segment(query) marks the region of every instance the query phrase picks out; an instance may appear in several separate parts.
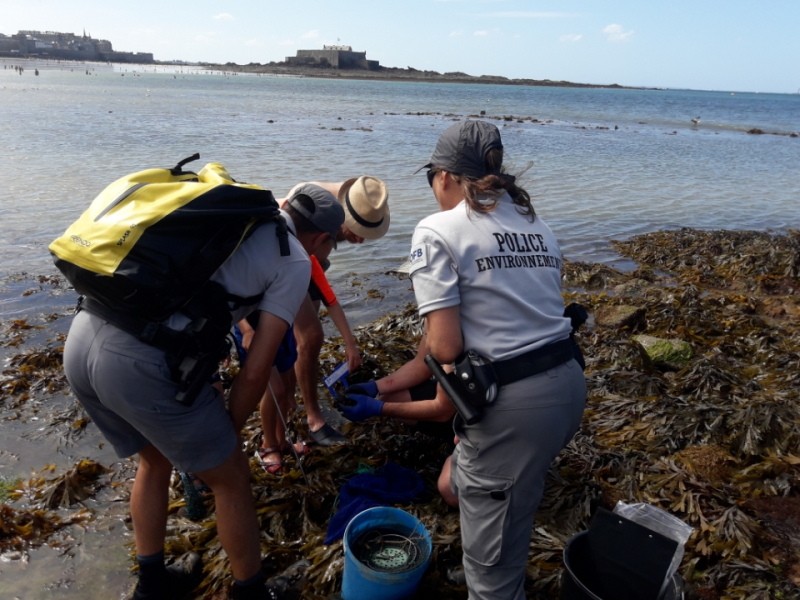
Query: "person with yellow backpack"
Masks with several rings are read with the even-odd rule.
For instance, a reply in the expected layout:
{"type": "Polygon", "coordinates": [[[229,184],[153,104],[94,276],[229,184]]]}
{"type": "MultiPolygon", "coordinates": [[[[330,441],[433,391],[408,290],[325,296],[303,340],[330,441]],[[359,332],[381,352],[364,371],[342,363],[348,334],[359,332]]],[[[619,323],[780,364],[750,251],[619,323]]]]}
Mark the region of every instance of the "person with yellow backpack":
{"type": "MultiPolygon", "coordinates": [[[[122,178],[104,190],[85,213],[50,248],[58,265],[82,297],[64,349],[64,369],[72,390],[120,457],[138,455],[139,462],[130,501],[139,571],[134,600],[159,600],[185,597],[200,581],[202,570],[199,555],[186,555],[168,567],[163,560],[169,483],[173,468],[195,473],[214,491],[219,538],[231,562],[236,600],[281,598],[285,582],[266,582],[261,569],[259,526],[253,504],[248,461],[242,450],[240,432],[266,390],[275,353],[307,292],[311,265],[302,244],[287,232],[271,193],[259,187],[235,182],[221,164],[210,163],[197,173],[183,171],[183,165],[195,156],[171,169],[151,169],[122,178]],[[209,377],[228,348],[224,340],[231,325],[257,310],[260,324],[251,344],[248,361],[233,384],[226,407],[222,396],[209,383],[209,377]]],[[[334,201],[317,221],[331,225],[319,234],[320,242],[339,233],[342,207],[334,201]]]]}

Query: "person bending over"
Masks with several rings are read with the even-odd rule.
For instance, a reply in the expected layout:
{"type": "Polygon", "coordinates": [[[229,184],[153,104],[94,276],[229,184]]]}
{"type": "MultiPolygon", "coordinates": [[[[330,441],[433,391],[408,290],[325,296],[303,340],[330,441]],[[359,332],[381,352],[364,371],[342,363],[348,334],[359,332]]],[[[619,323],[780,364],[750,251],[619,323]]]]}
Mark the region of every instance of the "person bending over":
{"type": "MultiPolygon", "coordinates": [[[[311,294],[305,299],[297,315],[294,329],[298,355],[294,370],[307,416],[310,441],[323,446],[346,442],[346,438],[327,423],[320,407],[318,394],[319,376],[319,356],[324,340],[323,328],[319,317],[320,296],[312,290],[311,294]]],[[[369,176],[362,176],[339,183],[312,182],[337,197],[344,210],[345,216],[337,240],[360,244],[367,240],[380,239],[390,226],[390,215],[388,203],[388,192],[384,183],[379,179],[369,176]]],[[[308,184],[299,184],[288,194],[290,199],[298,188],[308,184]]]]}

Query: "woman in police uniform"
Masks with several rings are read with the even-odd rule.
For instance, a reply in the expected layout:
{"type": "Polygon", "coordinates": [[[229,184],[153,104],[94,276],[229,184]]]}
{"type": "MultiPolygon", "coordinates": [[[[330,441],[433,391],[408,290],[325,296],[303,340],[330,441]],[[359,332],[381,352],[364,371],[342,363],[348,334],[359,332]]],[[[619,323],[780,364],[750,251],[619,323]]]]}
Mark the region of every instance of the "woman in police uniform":
{"type": "Polygon", "coordinates": [[[498,128],[481,120],[456,123],[440,136],[426,174],[441,211],[422,220],[414,231],[411,254],[411,275],[420,313],[426,321],[428,351],[440,363],[448,366],[470,349],[492,363],[499,379],[497,398],[485,406],[481,420],[470,426],[458,415],[454,427],[460,441],[452,457],[451,486],[459,501],[465,569],[470,599],[524,599],[525,572],[534,515],[540,501],[549,465],[578,429],[585,404],[586,386],[581,368],[572,356],[570,319],[563,316],[564,306],[560,288],[562,259],[555,236],[531,206],[530,197],[503,168],[503,148],[498,128]]]}

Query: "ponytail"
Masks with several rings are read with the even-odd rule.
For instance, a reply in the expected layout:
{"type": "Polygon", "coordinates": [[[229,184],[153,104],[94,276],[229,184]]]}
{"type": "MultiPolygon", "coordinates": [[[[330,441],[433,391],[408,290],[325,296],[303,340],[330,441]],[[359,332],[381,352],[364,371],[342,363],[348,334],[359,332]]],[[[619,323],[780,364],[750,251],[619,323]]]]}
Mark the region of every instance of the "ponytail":
{"type": "Polygon", "coordinates": [[[530,218],[532,223],[535,218],[535,212],[529,193],[523,188],[516,184],[516,179],[532,167],[532,163],[528,163],[524,169],[516,175],[507,174],[503,165],[503,150],[498,148],[493,148],[487,152],[485,160],[487,174],[479,179],[459,174],[449,173],[454,181],[461,187],[469,210],[484,214],[492,212],[497,206],[500,196],[507,191],[519,213],[530,218]]]}

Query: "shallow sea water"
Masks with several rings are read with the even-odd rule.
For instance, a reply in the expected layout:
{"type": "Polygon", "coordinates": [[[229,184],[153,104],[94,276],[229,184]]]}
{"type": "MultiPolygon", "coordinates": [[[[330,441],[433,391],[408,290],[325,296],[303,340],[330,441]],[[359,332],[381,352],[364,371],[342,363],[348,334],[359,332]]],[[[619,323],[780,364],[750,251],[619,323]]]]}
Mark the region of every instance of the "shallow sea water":
{"type": "MultiPolygon", "coordinates": [[[[605,90],[211,75],[178,69],[155,72],[132,66],[42,64],[37,78],[31,64],[20,77],[10,66],[19,61],[0,60],[0,322],[26,317],[41,321],[48,313],[67,314],[75,295],[36,283],[36,277],[55,273],[46,248],[109,182],[124,174],[150,167],[169,167],[197,151],[205,161],[221,161],[236,179],[261,184],[281,197],[299,180],[339,181],[367,173],[384,179],[390,191],[392,225],[385,239],[356,246],[343,243],[332,258],[331,281],[355,326],[413,300],[408,283],[386,273],[404,262],[415,223],[438,208],[422,173],[413,172],[428,160],[439,134],[453,121],[484,110],[487,116],[534,117],[546,123],[499,121],[508,161],[518,167],[534,161],[523,181],[534,198],[534,206],[553,229],[567,258],[630,266],[611,250],[607,241],[663,228],[796,229],[800,221],[800,139],[782,135],[747,135],[754,126],[770,133],[800,132],[800,95],[747,94],[724,92],[605,90]],[[697,128],[689,120],[701,116],[697,128]]],[[[127,555],[122,513],[111,511],[99,531],[76,529],[70,534],[83,541],[69,558],[58,558],[58,551],[45,549],[31,553],[30,563],[0,563],[0,597],[47,598],[116,597],[127,581],[127,555]]],[[[86,456],[107,465],[117,460],[91,425],[78,445],[63,448],[55,439],[37,442],[22,436],[36,425],[4,422],[0,428],[0,476],[23,476],[51,462],[64,469],[86,456]]],[[[68,328],[69,319],[59,318],[30,340],[43,345],[68,328]]],[[[3,348],[0,359],[15,350],[3,348]]]]}

